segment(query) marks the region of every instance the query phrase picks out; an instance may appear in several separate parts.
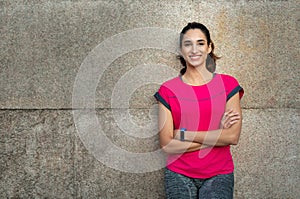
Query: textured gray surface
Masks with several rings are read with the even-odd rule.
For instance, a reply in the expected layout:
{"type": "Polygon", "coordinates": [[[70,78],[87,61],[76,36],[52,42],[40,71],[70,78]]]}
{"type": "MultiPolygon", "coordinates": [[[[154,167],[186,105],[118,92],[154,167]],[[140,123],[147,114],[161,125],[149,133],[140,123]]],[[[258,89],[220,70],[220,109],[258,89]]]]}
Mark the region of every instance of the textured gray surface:
{"type": "MultiPolygon", "coordinates": [[[[91,198],[164,198],[162,168],[156,171],[136,174],[112,169],[96,159],[92,151],[88,151],[84,145],[75,127],[71,111],[38,110],[34,111],[0,111],[1,121],[0,125],[1,141],[1,177],[0,197],[20,197],[24,198],[35,197],[52,197],[74,198],[78,197],[91,198]]],[[[235,173],[236,177],[235,198],[298,198],[299,194],[299,143],[299,112],[292,109],[283,109],[279,110],[268,109],[264,110],[244,110],[244,127],[239,145],[232,148],[236,168],[235,173]]],[[[113,119],[111,110],[99,110],[96,115],[101,121],[99,128],[103,129],[112,143],[126,150],[142,153],[157,150],[158,146],[157,139],[152,137],[142,140],[135,141],[119,129],[113,119]]],[[[121,160],[116,159],[116,165],[126,164],[121,160]]]]}
{"type": "MultiPolygon", "coordinates": [[[[80,66],[89,53],[99,44],[107,39],[134,28],[151,27],[167,28],[178,32],[189,21],[201,21],[209,27],[216,45],[216,52],[223,57],[219,62],[218,71],[228,73],[236,76],[251,95],[246,95],[244,101],[244,107],[250,108],[275,107],[299,107],[299,94],[291,101],[289,96],[299,92],[297,85],[299,74],[299,4],[294,1],[220,1],[214,2],[198,1],[117,1],[113,2],[103,1],[40,1],[12,2],[4,1],[1,11],[1,81],[2,92],[0,100],[0,107],[6,108],[71,108],[73,85],[80,66]]],[[[141,51],[135,51],[122,56],[109,66],[114,73],[107,72],[100,79],[99,87],[102,91],[96,95],[96,107],[103,108],[110,108],[109,94],[117,82],[119,77],[138,64],[148,64],[152,63],[163,64],[176,68],[176,63],[167,52],[160,52],[159,56],[149,49],[141,51]]],[[[148,35],[143,35],[146,41],[148,35]]]]}
{"type": "MultiPolygon", "coordinates": [[[[230,74],[236,77],[245,90],[245,95],[242,101],[244,117],[243,133],[239,145],[232,148],[236,166],[236,176],[235,199],[248,198],[299,198],[299,110],[300,106],[299,91],[299,55],[300,7],[298,1],[280,0],[257,1],[253,0],[185,1],[178,0],[148,1],[118,0],[84,1],[42,0],[34,1],[4,0],[0,2],[0,146],[0,198],[164,198],[163,177],[162,169],[144,173],[132,173],[112,168],[105,164],[109,161],[117,168],[127,168],[126,165],[141,166],[145,169],[153,168],[161,158],[155,156],[153,161],[137,162],[125,162],[126,158],[110,157],[111,147],[105,148],[93,144],[97,143],[94,136],[77,131],[83,124],[90,128],[99,127],[108,139],[111,146],[116,146],[118,150],[127,151],[131,154],[158,151],[158,141],[155,129],[137,131],[137,137],[128,133],[127,129],[134,124],[138,129],[149,128],[150,119],[155,119],[155,102],[152,96],[160,83],[156,80],[167,78],[180,70],[180,66],[174,55],[175,48],[169,52],[163,44],[169,40],[160,41],[166,35],[157,33],[157,40],[149,34],[122,36],[124,32],[138,28],[155,27],[179,32],[187,22],[198,21],[206,24],[211,31],[217,54],[223,57],[218,61],[217,72],[230,74]],[[115,58],[99,77],[94,99],[98,124],[89,123],[77,124],[71,109],[86,107],[84,103],[74,107],[73,91],[76,78],[85,60],[100,45],[109,40],[118,42],[106,47],[107,51],[103,54],[95,54],[95,59],[105,55],[118,54],[121,50],[145,42],[163,45],[158,49],[146,48],[132,50],[115,58]],[[110,159],[99,160],[106,153],[110,159]]],[[[102,68],[108,59],[96,60],[96,69],[102,68]]],[[[79,115],[79,119],[85,118],[85,114],[79,115]]],[[[97,71],[88,71],[92,75],[97,71]]],[[[73,113],[82,111],[77,109],[73,113]]]]}
{"type": "MultiPolygon", "coordinates": [[[[134,174],[115,170],[106,166],[100,162],[88,151],[79,138],[79,134],[76,132],[71,111],[37,111],[0,111],[1,154],[1,172],[0,197],[3,198],[9,197],[32,198],[40,197],[45,198],[78,198],[82,197],[87,198],[162,198],[164,193],[162,181],[162,170],[149,173],[134,174]]],[[[157,145],[151,138],[141,143],[139,147],[128,138],[129,142],[121,138],[121,133],[115,133],[112,135],[107,132],[109,138],[115,145],[122,144],[126,150],[141,152],[145,152],[157,149],[157,145]]],[[[111,118],[112,114],[111,111],[100,110],[97,115],[102,122],[103,129],[110,130],[110,132],[120,132],[111,118]]]]}
{"type": "Polygon", "coordinates": [[[300,120],[299,110],[287,109],[281,109],[277,110],[271,109],[263,110],[244,110],[244,117],[243,130],[239,144],[232,149],[236,168],[235,174],[236,180],[235,194],[236,198],[299,198],[300,194],[299,187],[300,176],[299,159],[300,146],[299,137],[299,130],[300,120]]]}

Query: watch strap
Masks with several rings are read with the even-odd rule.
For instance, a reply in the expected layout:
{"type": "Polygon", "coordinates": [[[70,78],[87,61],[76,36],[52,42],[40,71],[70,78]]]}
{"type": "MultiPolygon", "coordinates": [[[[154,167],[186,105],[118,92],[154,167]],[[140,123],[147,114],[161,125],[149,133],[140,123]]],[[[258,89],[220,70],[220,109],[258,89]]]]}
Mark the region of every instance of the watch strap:
{"type": "Polygon", "coordinates": [[[187,128],[181,128],[180,131],[180,141],[185,141],[185,137],[184,139],[185,136],[184,136],[186,129],[187,128]]]}

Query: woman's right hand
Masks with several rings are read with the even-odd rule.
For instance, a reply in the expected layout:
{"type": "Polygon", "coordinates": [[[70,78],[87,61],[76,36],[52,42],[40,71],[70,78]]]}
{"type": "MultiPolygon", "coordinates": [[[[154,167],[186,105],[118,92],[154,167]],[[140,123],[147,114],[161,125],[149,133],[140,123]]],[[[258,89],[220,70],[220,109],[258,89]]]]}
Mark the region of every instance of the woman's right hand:
{"type": "Polygon", "coordinates": [[[229,128],[239,120],[241,119],[241,118],[238,112],[234,112],[232,109],[224,113],[221,121],[221,125],[220,127],[221,129],[225,128],[225,129],[229,128]]]}

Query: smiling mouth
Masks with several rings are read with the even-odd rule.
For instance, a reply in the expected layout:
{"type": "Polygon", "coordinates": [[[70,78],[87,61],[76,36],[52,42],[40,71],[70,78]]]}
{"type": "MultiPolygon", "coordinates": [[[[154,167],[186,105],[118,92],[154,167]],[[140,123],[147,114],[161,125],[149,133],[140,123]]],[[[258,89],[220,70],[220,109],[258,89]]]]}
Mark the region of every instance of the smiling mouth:
{"type": "Polygon", "coordinates": [[[200,55],[190,55],[192,56],[188,56],[193,60],[195,60],[200,58],[202,56],[200,55]]]}

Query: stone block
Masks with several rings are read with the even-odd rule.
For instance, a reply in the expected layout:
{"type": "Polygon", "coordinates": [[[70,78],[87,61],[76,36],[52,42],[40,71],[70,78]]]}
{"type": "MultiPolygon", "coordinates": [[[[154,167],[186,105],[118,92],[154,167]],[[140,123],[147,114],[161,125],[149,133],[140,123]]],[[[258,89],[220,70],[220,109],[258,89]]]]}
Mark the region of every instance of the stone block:
{"type": "Polygon", "coordinates": [[[164,198],[163,175],[163,170],[160,170],[147,173],[132,173],[124,172],[110,168],[105,165],[96,159],[92,154],[87,151],[81,141],[82,140],[77,140],[76,145],[77,149],[75,155],[76,159],[75,163],[76,171],[76,178],[75,185],[77,194],[76,197],[81,198],[151,198],[164,198]]]}
{"type": "Polygon", "coordinates": [[[74,127],[69,112],[65,111],[38,111],[1,111],[1,126],[0,130],[1,134],[1,178],[0,195],[4,198],[26,198],[47,197],[54,198],[61,197],[68,198],[73,197],[75,193],[74,186],[74,154],[73,156],[74,148],[74,127]]]}
{"type": "MultiPolygon", "coordinates": [[[[82,126],[69,110],[22,110],[16,111],[3,109],[0,113],[1,173],[0,196],[5,198],[20,197],[61,197],[68,198],[73,197],[94,198],[164,198],[163,173],[164,159],[160,157],[153,156],[152,162],[142,161],[143,157],[139,159],[138,153],[146,157],[152,152],[159,150],[157,135],[150,130],[148,134],[142,134],[133,135],[125,129],[126,125],[131,125],[128,121],[130,117],[138,128],[150,122],[153,116],[149,115],[148,110],[131,109],[128,116],[122,111],[114,112],[110,109],[99,109],[94,112],[100,123],[93,126],[103,130],[105,136],[110,143],[109,148],[92,148],[87,144],[98,143],[97,138],[93,133],[89,136],[90,142],[86,142],[85,138],[79,130],[83,130],[82,126]],[[111,156],[105,159],[114,147],[131,153],[138,158],[111,156]],[[155,163],[161,158],[160,167],[155,163]],[[106,155],[104,159],[100,155],[95,152],[106,155]],[[126,166],[132,164],[132,167],[126,166]]],[[[236,168],[235,173],[236,180],[235,193],[235,198],[298,198],[299,194],[297,185],[299,181],[299,143],[298,139],[299,123],[299,109],[268,109],[264,110],[244,109],[243,113],[244,117],[242,134],[239,144],[232,148],[236,168]]],[[[78,110],[80,114],[75,116],[89,124],[85,119],[89,111],[83,112],[78,110]]]]}
{"type": "Polygon", "coordinates": [[[295,109],[280,109],[278,110],[270,109],[264,110],[244,110],[243,128],[239,144],[236,146],[232,147],[235,165],[235,194],[236,198],[287,198],[298,198],[300,195],[298,184],[300,180],[299,157],[299,120],[299,110],[295,109]]]}
{"type": "MultiPolygon", "coordinates": [[[[177,75],[181,67],[176,59],[178,33],[187,22],[198,21],[204,24],[209,28],[216,47],[216,53],[222,57],[217,63],[217,72],[230,74],[236,77],[245,90],[245,95],[242,101],[244,117],[243,130],[240,143],[232,148],[236,167],[235,174],[236,181],[235,198],[299,198],[299,135],[299,31],[300,24],[299,5],[292,0],[204,1],[146,1],[118,0],[78,1],[46,0],[32,1],[5,0],[0,2],[1,27],[0,60],[0,198],[164,198],[163,175],[164,154],[159,150],[156,125],[156,102],[153,96],[162,82],[177,75]],[[87,71],[87,77],[92,77],[110,61],[108,66],[98,78],[83,79],[91,83],[97,79],[94,96],[74,96],[74,87],[79,74],[88,56],[96,56],[88,62],[97,67],[87,71]],[[110,60],[112,54],[117,56],[110,60]]],[[[90,84],[81,84],[83,92],[90,84]]]]}
{"type": "MultiPolygon", "coordinates": [[[[299,107],[298,83],[299,75],[299,43],[293,41],[299,41],[299,5],[291,1],[221,1],[213,2],[203,1],[199,2],[191,1],[161,1],[157,2],[141,1],[116,1],[109,3],[105,1],[78,1],[74,2],[66,1],[42,1],[38,3],[31,1],[21,4],[14,1],[3,1],[1,13],[2,38],[1,47],[1,82],[2,94],[0,98],[0,108],[72,108],[72,98],[74,83],[80,67],[84,60],[95,47],[108,39],[112,39],[121,33],[136,28],[157,27],[165,29],[171,29],[178,33],[188,21],[198,21],[206,24],[211,31],[213,39],[216,45],[216,52],[223,57],[218,63],[217,72],[230,74],[238,78],[241,84],[246,90],[243,107],[248,108],[257,108],[266,107],[270,108],[299,107]]],[[[121,56],[113,63],[100,80],[96,93],[96,108],[109,108],[111,99],[109,99],[112,89],[124,74],[138,65],[143,64],[164,64],[178,71],[178,62],[167,52],[146,50],[133,51],[121,56]],[[114,70],[112,74],[107,72],[114,70]]],[[[148,106],[150,99],[139,95],[133,95],[136,102],[144,108],[148,106]]],[[[156,89],[148,88],[144,95],[151,93],[156,89]]]]}

